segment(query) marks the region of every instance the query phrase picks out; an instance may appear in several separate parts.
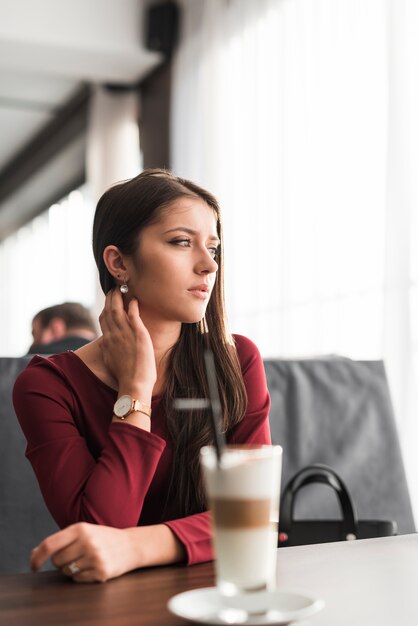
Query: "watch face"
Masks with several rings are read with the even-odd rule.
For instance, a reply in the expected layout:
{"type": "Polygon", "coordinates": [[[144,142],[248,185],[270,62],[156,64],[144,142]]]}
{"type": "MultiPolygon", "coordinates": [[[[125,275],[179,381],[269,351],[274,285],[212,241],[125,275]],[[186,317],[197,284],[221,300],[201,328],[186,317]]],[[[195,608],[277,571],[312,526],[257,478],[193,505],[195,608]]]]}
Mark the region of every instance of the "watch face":
{"type": "Polygon", "coordinates": [[[119,398],[116,402],[114,408],[114,412],[116,416],[121,417],[126,416],[130,412],[132,405],[132,399],[129,395],[124,395],[119,398]]]}

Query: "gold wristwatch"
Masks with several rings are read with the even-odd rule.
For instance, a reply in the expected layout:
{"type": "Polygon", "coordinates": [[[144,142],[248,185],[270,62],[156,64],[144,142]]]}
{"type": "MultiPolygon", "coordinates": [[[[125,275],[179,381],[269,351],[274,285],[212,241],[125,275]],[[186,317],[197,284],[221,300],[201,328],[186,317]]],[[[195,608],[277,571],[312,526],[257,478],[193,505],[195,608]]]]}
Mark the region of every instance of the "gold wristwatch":
{"type": "Polygon", "coordinates": [[[133,412],[139,412],[143,413],[149,417],[151,417],[151,408],[140,401],[135,399],[128,395],[124,395],[118,398],[114,406],[113,411],[115,416],[123,421],[127,417],[133,412]]]}

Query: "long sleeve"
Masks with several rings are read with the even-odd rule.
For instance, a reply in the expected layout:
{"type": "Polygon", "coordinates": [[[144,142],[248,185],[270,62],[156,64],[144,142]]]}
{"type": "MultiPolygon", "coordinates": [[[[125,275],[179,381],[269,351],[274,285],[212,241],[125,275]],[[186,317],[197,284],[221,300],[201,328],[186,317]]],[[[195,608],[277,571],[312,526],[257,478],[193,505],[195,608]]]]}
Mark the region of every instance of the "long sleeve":
{"type": "Polygon", "coordinates": [[[28,368],[19,376],[14,387],[13,398],[16,413],[27,441],[26,455],[33,467],[46,503],[52,515],[61,528],[81,520],[120,528],[136,526],[140,517],[143,503],[165,446],[165,441],[158,436],[128,424],[111,423],[112,414],[107,405],[107,415],[95,396],[95,388],[90,392],[92,406],[81,406],[71,384],[50,360],[38,358],[34,366],[28,368]]]}
{"type": "MultiPolygon", "coordinates": [[[[244,417],[232,431],[228,437],[228,443],[244,443],[271,444],[271,439],[268,415],[270,404],[270,397],[268,392],[263,362],[256,346],[249,339],[239,336],[235,336],[245,384],[247,390],[248,400],[247,412],[244,417]]],[[[166,523],[185,547],[187,555],[187,561],[189,565],[214,559],[212,539],[211,515],[208,511],[172,521],[166,523]]]]}
{"type": "MultiPolygon", "coordinates": [[[[16,412],[27,441],[26,455],[34,468],[46,505],[61,528],[81,520],[121,528],[161,523],[168,488],[171,479],[173,446],[167,427],[164,405],[158,399],[153,399],[152,433],[125,423],[112,423],[112,408],[117,394],[96,377],[74,353],[68,352],[46,359],[36,356],[16,381],[13,397],[16,412]]],[[[270,402],[262,359],[255,345],[244,337],[236,336],[236,345],[248,397],[246,416],[227,434],[228,443],[271,443],[268,416],[270,402]]],[[[213,560],[212,535],[210,513],[204,512],[179,519],[165,522],[186,549],[188,564],[213,560]]]]}

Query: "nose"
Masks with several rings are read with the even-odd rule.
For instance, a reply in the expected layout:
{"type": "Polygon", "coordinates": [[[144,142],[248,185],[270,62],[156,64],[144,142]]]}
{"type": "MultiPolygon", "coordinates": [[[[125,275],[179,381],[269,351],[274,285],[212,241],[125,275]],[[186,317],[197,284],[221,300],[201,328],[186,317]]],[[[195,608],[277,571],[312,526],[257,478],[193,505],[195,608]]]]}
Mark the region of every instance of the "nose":
{"type": "Polygon", "coordinates": [[[210,252],[206,247],[199,256],[199,258],[196,264],[196,272],[200,274],[211,274],[217,271],[218,267],[218,264],[212,256],[210,252]]]}

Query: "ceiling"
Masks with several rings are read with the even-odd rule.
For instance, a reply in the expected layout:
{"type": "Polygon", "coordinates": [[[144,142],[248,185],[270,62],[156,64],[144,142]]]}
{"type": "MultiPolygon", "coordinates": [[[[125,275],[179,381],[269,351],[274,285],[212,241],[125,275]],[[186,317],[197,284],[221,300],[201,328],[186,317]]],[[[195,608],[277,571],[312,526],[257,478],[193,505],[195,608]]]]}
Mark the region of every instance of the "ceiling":
{"type": "Polygon", "coordinates": [[[16,154],[27,142],[32,136],[51,120],[58,110],[60,105],[68,100],[78,88],[79,82],[58,77],[51,77],[40,74],[20,72],[15,72],[0,66],[0,170],[4,167],[12,156],[16,154]]]}
{"type": "Polygon", "coordinates": [[[144,42],[145,11],[150,2],[142,0],[41,0],[0,0],[0,241],[37,212],[43,201],[54,195],[54,183],[74,166],[84,168],[84,138],[75,135],[73,145],[67,145],[67,154],[60,154],[39,166],[32,176],[25,176],[14,189],[7,185],[23,157],[36,159],[34,139],[38,136],[47,141],[46,131],[53,126],[53,122],[85,85],[100,84],[132,85],[137,83],[162,61],[161,55],[145,49],[144,42]]]}

